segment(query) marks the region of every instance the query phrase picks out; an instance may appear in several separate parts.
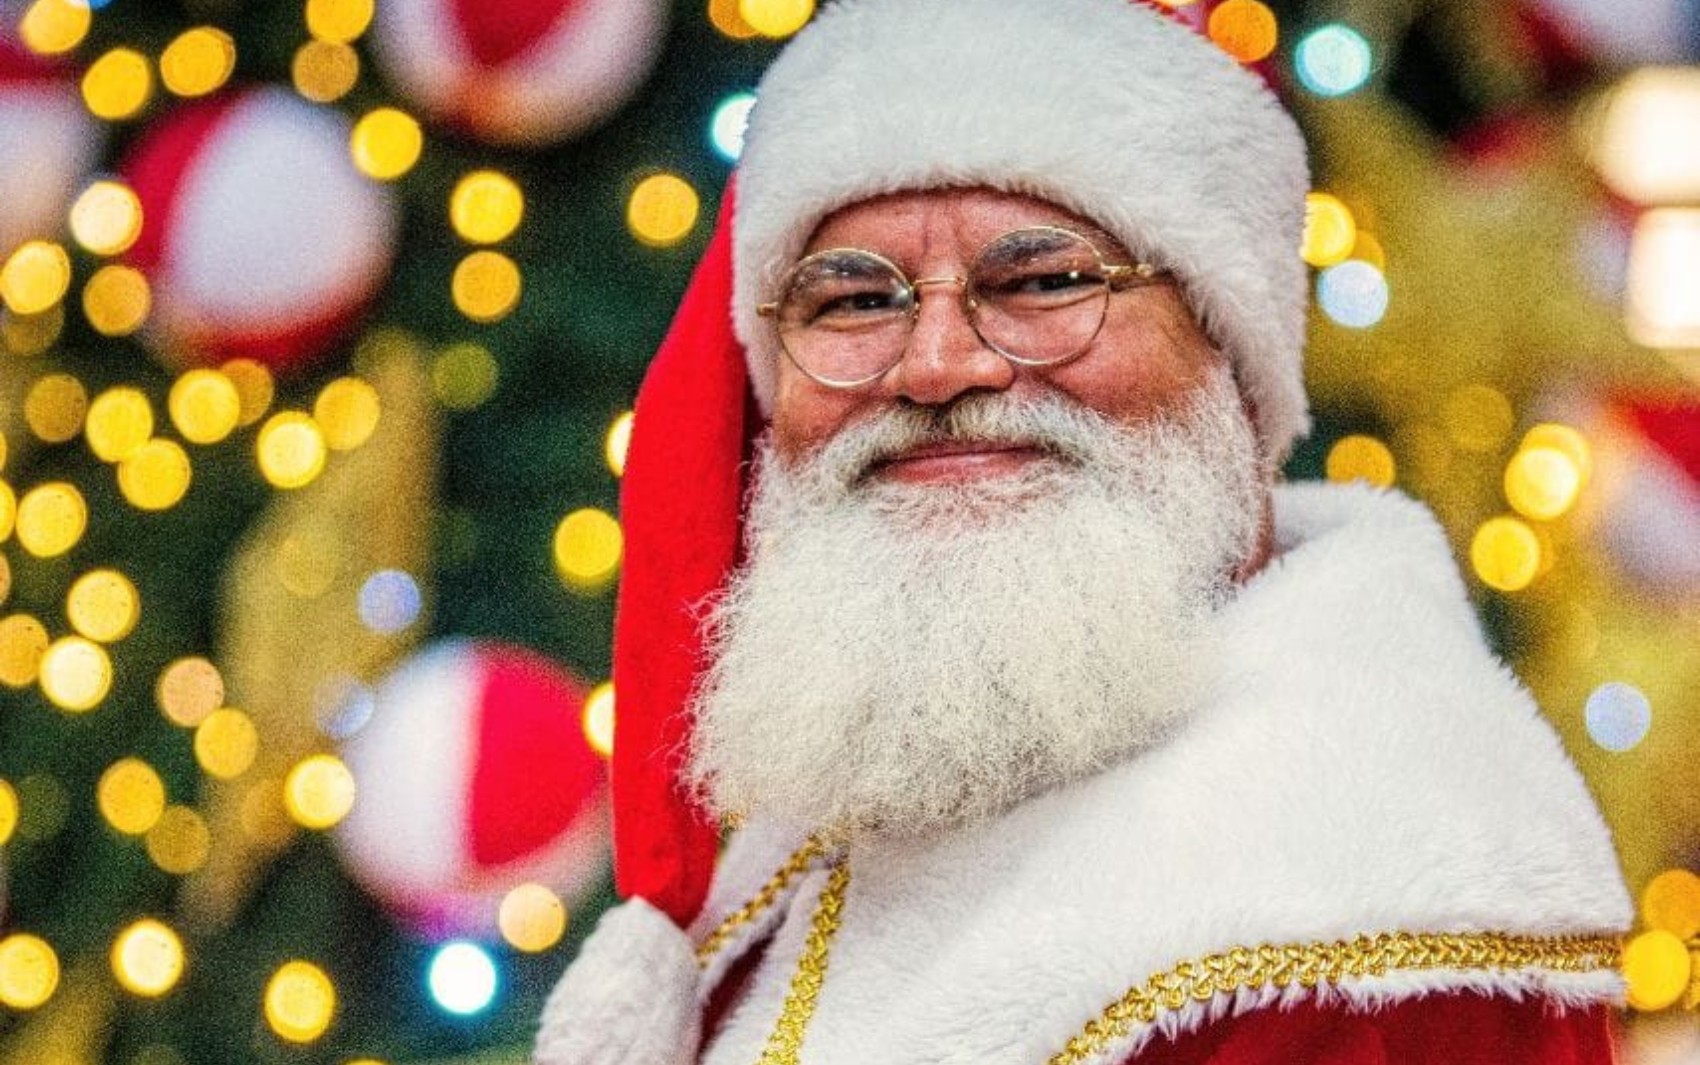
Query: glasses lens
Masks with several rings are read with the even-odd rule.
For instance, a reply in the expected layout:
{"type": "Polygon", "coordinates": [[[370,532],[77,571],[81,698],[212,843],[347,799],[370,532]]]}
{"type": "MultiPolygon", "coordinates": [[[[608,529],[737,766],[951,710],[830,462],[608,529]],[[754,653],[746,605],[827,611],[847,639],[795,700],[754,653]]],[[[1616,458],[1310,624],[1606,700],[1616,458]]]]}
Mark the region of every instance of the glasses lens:
{"type": "Polygon", "coordinates": [[[910,323],[913,293],[895,266],[870,253],[852,250],[832,250],[805,259],[796,270],[777,310],[777,328],[788,353],[805,372],[832,383],[860,382],[876,377],[900,360],[910,323]]]}
{"type": "Polygon", "coordinates": [[[1108,286],[1101,258],[1093,245],[1081,236],[1052,228],[1032,228],[1009,233],[988,245],[976,259],[968,281],[978,308],[978,326],[983,340],[1007,355],[1029,363],[1054,363],[1080,354],[1091,342],[1102,325],[1107,305],[1108,286]]]}

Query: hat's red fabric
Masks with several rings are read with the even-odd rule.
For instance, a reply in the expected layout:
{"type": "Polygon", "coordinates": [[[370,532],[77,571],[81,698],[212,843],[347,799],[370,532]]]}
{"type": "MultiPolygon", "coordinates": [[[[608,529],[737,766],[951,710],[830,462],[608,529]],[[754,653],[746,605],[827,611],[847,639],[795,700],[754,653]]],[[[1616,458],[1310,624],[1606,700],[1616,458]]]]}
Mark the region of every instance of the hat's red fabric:
{"type": "Polygon", "coordinates": [[[718,841],[715,823],[681,787],[678,770],[691,732],[687,701],[705,660],[700,627],[700,607],[725,584],[740,546],[740,514],[750,442],[759,424],[749,386],[744,351],[733,334],[731,320],[731,228],[734,189],[728,184],[714,234],[638,396],[621,497],[625,550],[615,627],[613,684],[617,693],[613,771],[616,884],[622,897],[643,897],[683,927],[701,910],[712,876],[718,841]]]}

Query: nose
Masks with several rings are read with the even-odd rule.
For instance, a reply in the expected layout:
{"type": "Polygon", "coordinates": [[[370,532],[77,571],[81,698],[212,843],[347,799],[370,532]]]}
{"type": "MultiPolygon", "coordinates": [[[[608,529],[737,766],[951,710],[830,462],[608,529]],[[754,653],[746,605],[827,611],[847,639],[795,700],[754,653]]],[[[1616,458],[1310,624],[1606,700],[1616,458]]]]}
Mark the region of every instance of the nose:
{"type": "Polygon", "coordinates": [[[969,317],[961,278],[927,278],[913,283],[919,300],[915,320],[901,359],[888,373],[884,382],[893,394],[925,406],[943,405],[965,393],[978,390],[1004,391],[1015,382],[1016,367],[980,340],[969,317]]]}

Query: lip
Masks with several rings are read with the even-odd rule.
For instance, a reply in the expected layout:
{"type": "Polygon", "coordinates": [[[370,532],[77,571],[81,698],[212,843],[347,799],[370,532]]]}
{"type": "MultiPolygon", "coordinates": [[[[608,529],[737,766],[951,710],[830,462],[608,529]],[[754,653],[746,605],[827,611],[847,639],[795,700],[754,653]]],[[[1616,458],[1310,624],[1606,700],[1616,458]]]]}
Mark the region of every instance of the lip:
{"type": "Polygon", "coordinates": [[[870,471],[871,476],[891,481],[914,484],[958,483],[1012,474],[1043,458],[1045,453],[1035,445],[1024,442],[961,441],[925,445],[883,460],[870,471]]]}

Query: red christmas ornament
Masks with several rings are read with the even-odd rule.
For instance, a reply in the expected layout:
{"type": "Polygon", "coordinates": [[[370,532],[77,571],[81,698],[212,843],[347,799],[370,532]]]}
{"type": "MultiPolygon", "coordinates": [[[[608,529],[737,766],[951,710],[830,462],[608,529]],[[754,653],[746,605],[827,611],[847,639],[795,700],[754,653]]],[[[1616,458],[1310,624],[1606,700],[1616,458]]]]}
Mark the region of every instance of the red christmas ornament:
{"type": "Polygon", "coordinates": [[[1601,496],[1596,532],[1601,544],[1625,573],[1654,595],[1689,596],[1700,594],[1700,404],[1628,397],[1617,399],[1606,408],[1595,434],[1598,490],[1601,496]]]}
{"type": "Polygon", "coordinates": [[[97,159],[102,145],[102,129],[83,106],[73,72],[35,57],[0,38],[0,191],[0,259],[27,239],[52,238],[62,231],[71,199],[97,159]]]}
{"type": "Polygon", "coordinates": [[[338,112],[309,104],[278,87],[235,92],[181,107],[147,130],[122,165],[122,174],[141,200],[145,223],[127,258],[148,276],[155,297],[149,335],[168,361],[214,363],[237,356],[258,359],[283,374],[317,358],[352,325],[383,283],[393,258],[397,218],[390,191],[356,172],[348,152],[349,124],[338,112]]]}
{"type": "Polygon", "coordinates": [[[1700,44],[1700,6],[1693,0],[1616,0],[1610,4],[1594,0],[1522,0],[1518,13],[1529,28],[1529,38],[1548,65],[1561,68],[1574,65],[1578,59],[1612,67],[1629,67],[1647,64],[1688,62],[1700,44]]]}
{"type": "Polygon", "coordinates": [[[345,743],[342,755],[356,778],[359,799],[336,835],[350,873],[395,912],[433,935],[490,933],[503,895],[521,883],[538,881],[566,899],[581,896],[606,876],[608,845],[606,769],[584,738],[581,720],[587,686],[542,656],[520,648],[456,640],[442,643],[410,659],[379,687],[370,721],[345,743]]]}
{"type": "Polygon", "coordinates": [[[396,0],[380,5],[373,37],[378,56],[391,78],[423,110],[482,139],[503,145],[538,146],[566,139],[600,122],[626,101],[652,67],[665,33],[666,0],[446,0],[396,0]]]}

